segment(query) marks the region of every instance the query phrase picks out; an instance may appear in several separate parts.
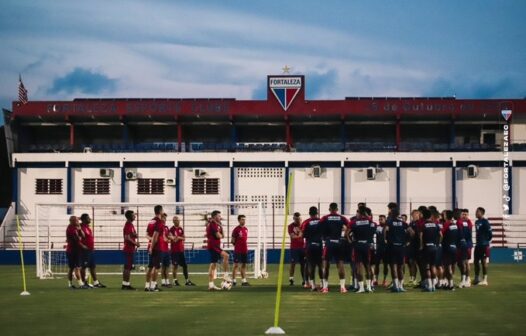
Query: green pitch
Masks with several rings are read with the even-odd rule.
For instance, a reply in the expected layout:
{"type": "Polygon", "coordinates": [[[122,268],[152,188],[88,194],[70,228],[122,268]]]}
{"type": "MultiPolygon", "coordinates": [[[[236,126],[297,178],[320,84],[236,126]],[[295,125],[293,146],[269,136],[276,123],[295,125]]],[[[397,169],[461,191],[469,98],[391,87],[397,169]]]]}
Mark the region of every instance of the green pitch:
{"type": "MultiPolygon", "coordinates": [[[[110,288],[105,289],[67,290],[65,279],[36,280],[33,266],[28,269],[28,286],[31,296],[21,297],[21,278],[19,266],[0,266],[0,332],[1,336],[14,335],[258,335],[263,335],[265,330],[273,324],[277,266],[270,265],[270,279],[251,281],[253,287],[235,287],[229,292],[210,292],[206,290],[207,280],[203,275],[191,278],[199,287],[179,287],[156,293],[143,292],[143,276],[133,276],[131,284],[142,290],[134,292],[120,291],[121,279],[117,276],[100,276],[100,280],[110,288]]],[[[327,295],[308,292],[298,286],[290,288],[286,279],[283,293],[280,324],[288,335],[420,335],[429,334],[452,335],[523,335],[526,328],[526,265],[491,265],[489,281],[491,286],[427,293],[412,289],[402,294],[393,294],[382,288],[371,294],[339,294],[336,287],[327,295]]],[[[330,279],[333,284],[337,283],[334,273],[330,279]]]]}

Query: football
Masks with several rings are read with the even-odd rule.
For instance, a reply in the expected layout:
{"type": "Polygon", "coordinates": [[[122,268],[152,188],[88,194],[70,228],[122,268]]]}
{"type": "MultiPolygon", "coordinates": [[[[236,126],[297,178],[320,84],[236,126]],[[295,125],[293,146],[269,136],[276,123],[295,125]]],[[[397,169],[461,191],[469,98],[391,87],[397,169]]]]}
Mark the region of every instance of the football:
{"type": "Polygon", "coordinates": [[[228,281],[227,282],[226,280],[221,283],[221,288],[224,290],[231,290],[232,286],[232,282],[228,281]]]}

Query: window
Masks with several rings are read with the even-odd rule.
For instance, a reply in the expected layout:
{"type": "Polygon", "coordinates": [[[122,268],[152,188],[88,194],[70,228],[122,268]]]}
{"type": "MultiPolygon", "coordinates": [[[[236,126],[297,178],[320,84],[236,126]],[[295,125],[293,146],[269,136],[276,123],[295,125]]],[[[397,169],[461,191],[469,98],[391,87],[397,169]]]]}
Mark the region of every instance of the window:
{"type": "Polygon", "coordinates": [[[219,194],[219,179],[217,178],[196,178],[192,179],[192,194],[195,195],[215,194],[219,194]]]}
{"type": "Polygon", "coordinates": [[[108,178],[87,178],[83,179],[83,195],[87,195],[110,194],[110,179],[108,178]]]}
{"type": "Polygon", "coordinates": [[[62,194],[62,179],[36,179],[36,194],[62,194]]]}
{"type": "Polygon", "coordinates": [[[137,184],[137,193],[140,194],[164,194],[164,188],[165,180],[161,178],[152,178],[154,179],[146,178],[139,178],[137,184]]]}

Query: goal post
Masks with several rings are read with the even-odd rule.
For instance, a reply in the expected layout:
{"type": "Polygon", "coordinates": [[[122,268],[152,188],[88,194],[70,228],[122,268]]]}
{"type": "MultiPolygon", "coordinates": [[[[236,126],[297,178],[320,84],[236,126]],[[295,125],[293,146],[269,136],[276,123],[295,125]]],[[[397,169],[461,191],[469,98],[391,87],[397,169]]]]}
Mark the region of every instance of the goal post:
{"type": "Polygon", "coordinates": [[[143,274],[148,262],[146,226],[154,216],[153,207],[160,204],[168,217],[166,224],[169,228],[173,226],[172,220],[173,216],[178,216],[185,235],[185,254],[190,274],[207,274],[205,267],[194,264],[209,264],[209,259],[206,244],[206,224],[213,209],[221,212],[224,237],[221,241],[222,248],[230,253],[230,262],[233,263],[233,247],[231,243],[231,231],[238,225],[237,216],[241,214],[245,215],[248,232],[248,255],[247,274],[255,278],[266,275],[267,256],[266,217],[263,202],[217,202],[199,203],[179,202],[177,203],[109,203],[102,204],[80,203],[41,203],[35,205],[37,277],[43,279],[66,274],[68,270],[66,252],[66,228],[72,215],[79,217],[86,212],[91,218],[91,226],[95,239],[95,248],[98,257],[96,261],[99,274],[118,274],[122,273],[124,259],[121,251],[123,247],[123,227],[126,220],[123,214],[128,210],[134,211],[137,217],[134,223],[141,247],[136,251],[132,274],[143,274]]]}

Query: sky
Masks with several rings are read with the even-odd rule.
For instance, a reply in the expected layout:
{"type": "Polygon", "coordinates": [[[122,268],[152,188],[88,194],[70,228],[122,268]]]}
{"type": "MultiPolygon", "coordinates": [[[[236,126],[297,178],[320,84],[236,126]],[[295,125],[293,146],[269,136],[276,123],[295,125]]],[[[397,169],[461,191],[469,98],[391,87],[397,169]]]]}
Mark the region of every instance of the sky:
{"type": "Polygon", "coordinates": [[[211,98],[266,99],[266,75],[281,74],[285,64],[292,68],[291,73],[306,75],[306,99],[342,99],[349,96],[455,96],[459,98],[526,98],[526,27],[524,23],[526,1],[449,0],[435,1],[376,1],[281,1],[277,0],[257,1],[157,1],[135,0],[51,1],[1,0],[0,8],[0,107],[11,109],[11,102],[17,99],[18,75],[22,76],[30,100],[70,100],[74,98],[211,98]]]}

